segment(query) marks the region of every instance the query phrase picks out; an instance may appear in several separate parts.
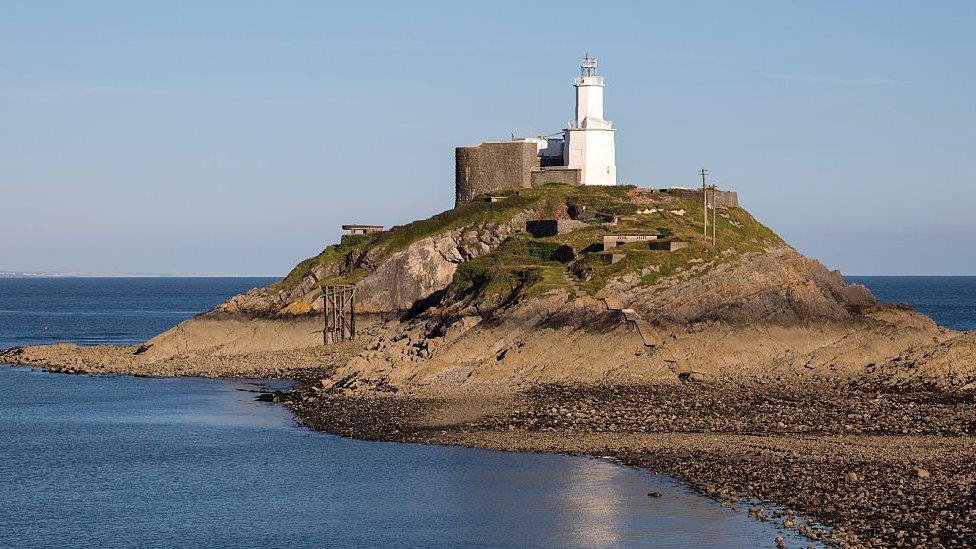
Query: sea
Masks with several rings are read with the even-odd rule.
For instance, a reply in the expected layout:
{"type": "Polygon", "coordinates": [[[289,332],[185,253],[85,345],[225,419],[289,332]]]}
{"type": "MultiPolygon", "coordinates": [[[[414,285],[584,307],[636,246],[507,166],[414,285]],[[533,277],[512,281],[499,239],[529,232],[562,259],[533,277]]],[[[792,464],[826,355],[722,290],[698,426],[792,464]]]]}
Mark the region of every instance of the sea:
{"type": "Polygon", "coordinates": [[[976,329],[976,276],[846,276],[845,281],[865,285],[874,295],[877,300],[890,303],[901,303],[909,305],[932,318],[941,326],[956,330],[967,331],[976,329]]]}
{"type": "MultiPolygon", "coordinates": [[[[358,441],[310,431],[299,426],[282,406],[255,401],[257,392],[278,386],[273,381],[79,376],[46,373],[38,369],[0,366],[0,547],[656,547],[774,547],[774,537],[783,536],[790,547],[806,546],[808,541],[698,496],[669,476],[654,474],[593,457],[508,453],[454,447],[358,441]],[[659,499],[646,496],[652,490],[663,493],[659,499]]],[[[81,344],[129,344],[139,342],[238,293],[273,281],[263,278],[38,278],[0,280],[0,347],[69,341],[81,344]]],[[[851,277],[885,300],[910,303],[949,328],[976,328],[976,277],[851,277]]]]}

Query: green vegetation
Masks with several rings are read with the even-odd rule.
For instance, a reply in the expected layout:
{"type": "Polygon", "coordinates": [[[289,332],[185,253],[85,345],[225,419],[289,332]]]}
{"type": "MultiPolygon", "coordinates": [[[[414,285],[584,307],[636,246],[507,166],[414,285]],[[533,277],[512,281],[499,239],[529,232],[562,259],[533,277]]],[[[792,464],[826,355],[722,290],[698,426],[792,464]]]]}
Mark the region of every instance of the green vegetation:
{"type": "MultiPolygon", "coordinates": [[[[688,242],[690,246],[676,251],[650,250],[646,244],[630,244],[616,248],[612,252],[625,254],[624,259],[612,265],[606,264],[600,254],[590,254],[573,264],[574,275],[578,277],[582,288],[592,291],[602,288],[609,280],[632,273],[639,277],[638,285],[645,286],[654,284],[661,279],[695,267],[705,270],[735,259],[745,253],[762,251],[768,247],[785,244],[777,235],[759,223],[741,208],[720,208],[715,217],[716,227],[716,243],[711,245],[712,216],[709,210],[709,235],[707,239],[703,236],[703,205],[698,202],[660,193],[660,205],[641,208],[659,211],[623,218],[617,227],[607,228],[603,234],[640,234],[650,232],[658,234],[661,239],[688,242]]],[[[575,238],[572,234],[554,237],[558,240],[575,238]]]]}
{"type": "Polygon", "coordinates": [[[304,260],[294,267],[283,280],[271,286],[272,291],[292,288],[300,283],[313,266],[320,264],[341,263],[349,253],[355,250],[364,250],[373,242],[380,233],[370,233],[372,234],[344,235],[340,238],[340,243],[328,246],[318,255],[304,260]]]}
{"type": "Polygon", "coordinates": [[[628,199],[628,193],[637,189],[631,185],[620,185],[622,186],[602,187],[597,188],[591,187],[571,187],[570,189],[588,191],[593,188],[596,192],[571,192],[567,194],[566,199],[567,206],[580,209],[584,208],[589,211],[625,215],[632,215],[638,210],[638,206],[628,199]]]}
{"type": "Polygon", "coordinates": [[[449,303],[459,303],[462,309],[477,307],[485,314],[486,308],[491,309],[565,285],[564,274],[565,266],[557,260],[561,244],[533,239],[525,234],[518,234],[508,239],[493,252],[461,264],[455,273],[453,281],[446,291],[445,301],[449,303]]]}
{"type": "Polygon", "coordinates": [[[694,268],[705,271],[749,252],[759,252],[770,246],[784,245],[782,240],[740,208],[720,208],[716,216],[716,244],[711,244],[712,211],[709,211],[709,239],[703,236],[703,207],[701,203],[666,192],[642,190],[627,186],[609,187],[575,187],[549,185],[521,192],[523,197],[537,197],[537,215],[543,219],[561,203],[567,207],[619,214],[618,225],[609,225],[593,219],[583,227],[565,234],[541,239],[520,236],[516,246],[514,238],[492,253],[461,265],[449,290],[447,302],[461,301],[466,308],[498,306],[554,288],[568,289],[564,274],[568,272],[584,291],[594,293],[605,286],[609,280],[630,275],[636,276],[635,283],[640,286],[652,285],[661,279],[694,268]],[[651,250],[646,244],[636,243],[615,248],[610,252],[600,252],[603,236],[609,234],[657,234],[661,239],[688,242],[689,246],[675,251],[651,250]],[[533,242],[570,246],[577,252],[578,258],[567,266],[528,252],[533,242]],[[610,253],[624,254],[622,261],[610,264],[610,253]]]}
{"type": "Polygon", "coordinates": [[[421,239],[455,228],[489,222],[501,223],[509,220],[517,213],[533,206],[537,197],[520,195],[511,190],[505,193],[494,193],[495,197],[502,195],[509,197],[499,202],[489,202],[482,200],[475,200],[426,219],[412,222],[408,224],[394,227],[380,234],[374,245],[384,247],[387,253],[394,253],[421,239]]]}
{"type": "Polygon", "coordinates": [[[482,312],[556,288],[568,289],[567,276],[573,277],[583,291],[596,292],[612,279],[627,276],[636,285],[653,285],[662,278],[693,269],[706,270],[750,252],[761,251],[772,245],[784,245],[782,240],[740,208],[719,209],[716,219],[716,245],[711,244],[712,215],[709,211],[709,239],[703,237],[703,204],[672,193],[625,186],[605,187],[582,187],[548,184],[538,188],[494,192],[507,198],[496,203],[478,199],[434,216],[377,233],[343,237],[341,242],[300,263],[271,290],[291,289],[315,266],[326,266],[337,275],[324,281],[328,283],[354,283],[365,276],[388,256],[424,238],[457,228],[510,222],[516,215],[528,213],[530,218],[565,217],[569,211],[586,212],[586,225],[565,234],[538,240],[520,232],[488,254],[460,264],[443,302],[457,305],[462,308],[476,307],[482,312]],[[608,252],[600,252],[604,234],[655,234],[664,239],[690,243],[687,247],[676,251],[650,250],[646,244],[634,243],[612,249],[612,253],[625,255],[621,261],[611,264],[608,252]],[[619,215],[616,226],[591,217],[595,211],[619,215]]]}
{"type": "MultiPolygon", "coordinates": [[[[405,225],[395,226],[386,231],[361,235],[343,235],[339,244],[327,246],[320,254],[304,260],[294,267],[285,278],[269,288],[274,292],[296,287],[312,268],[319,265],[341,264],[351,252],[358,256],[369,249],[378,251],[372,261],[379,262],[389,255],[405,248],[414,242],[450,229],[487,222],[505,222],[518,213],[534,206],[537,197],[521,196],[515,191],[494,194],[508,196],[506,200],[493,203],[481,200],[473,201],[423,220],[415,221],[405,225]]],[[[366,273],[353,269],[341,276],[330,278],[329,283],[352,283],[362,278],[366,273]]]]}

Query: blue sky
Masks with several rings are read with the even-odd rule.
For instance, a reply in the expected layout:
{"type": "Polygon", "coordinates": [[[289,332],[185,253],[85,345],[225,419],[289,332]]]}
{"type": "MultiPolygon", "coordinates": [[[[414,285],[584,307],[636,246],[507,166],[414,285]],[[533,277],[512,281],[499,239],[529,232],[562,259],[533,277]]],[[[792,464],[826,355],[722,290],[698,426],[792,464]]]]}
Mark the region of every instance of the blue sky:
{"type": "Polygon", "coordinates": [[[607,82],[606,112],[617,128],[618,179],[643,186],[695,185],[695,172],[704,165],[720,185],[738,190],[743,205],[803,252],[849,274],[975,274],[976,194],[976,2],[857,2],[492,3],[165,2],[5,2],[0,5],[0,269],[279,275],[337,238],[341,222],[396,224],[439,212],[453,205],[453,147],[506,137],[510,133],[555,133],[573,116],[572,80],[583,52],[597,55],[607,82]]]}

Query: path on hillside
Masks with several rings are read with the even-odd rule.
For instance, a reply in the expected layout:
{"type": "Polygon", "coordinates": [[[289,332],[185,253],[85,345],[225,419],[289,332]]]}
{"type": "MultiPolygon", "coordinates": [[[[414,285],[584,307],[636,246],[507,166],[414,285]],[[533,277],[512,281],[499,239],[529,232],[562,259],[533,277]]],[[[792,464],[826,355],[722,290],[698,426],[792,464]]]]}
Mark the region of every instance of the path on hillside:
{"type": "Polygon", "coordinates": [[[658,342],[654,335],[654,331],[650,324],[633,308],[624,307],[623,301],[619,295],[611,290],[603,289],[596,296],[602,298],[608,309],[621,312],[627,321],[631,322],[637,329],[642,338],[645,346],[652,347],[656,346],[658,342]]]}
{"type": "MultiPolygon", "coordinates": [[[[627,321],[633,324],[637,329],[646,347],[653,347],[658,345],[658,341],[650,324],[635,309],[625,307],[621,298],[617,293],[607,289],[603,289],[595,295],[604,302],[608,310],[619,311],[627,321]]],[[[564,271],[563,274],[565,281],[577,296],[585,296],[589,295],[586,291],[582,290],[574,278],[568,271],[564,271]]]]}
{"type": "Polygon", "coordinates": [[[585,296],[589,294],[581,289],[577,283],[575,279],[568,271],[564,270],[563,275],[564,279],[569,286],[577,296],[585,296]]]}

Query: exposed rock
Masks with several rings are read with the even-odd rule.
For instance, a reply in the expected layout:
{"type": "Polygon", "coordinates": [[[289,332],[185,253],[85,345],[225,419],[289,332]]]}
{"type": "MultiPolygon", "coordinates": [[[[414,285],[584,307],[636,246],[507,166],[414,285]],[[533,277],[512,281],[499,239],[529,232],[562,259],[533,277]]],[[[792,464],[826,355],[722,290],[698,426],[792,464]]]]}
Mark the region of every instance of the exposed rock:
{"type": "Polygon", "coordinates": [[[852,315],[876,304],[870,293],[864,286],[846,284],[839,273],[827,271],[821,263],[806,258],[787,247],[769,249],[764,253],[752,253],[713,268],[710,264],[699,264],[679,275],[668,277],[649,287],[634,287],[632,283],[623,282],[611,283],[613,289],[627,297],[631,307],[637,310],[648,320],[684,323],[706,320],[721,320],[727,322],[796,322],[806,320],[842,321],[851,319],[852,315]]]}
{"type": "Polygon", "coordinates": [[[434,293],[447,287],[460,263],[483,255],[495,249],[517,229],[517,222],[499,225],[485,224],[457,229],[419,240],[402,251],[393,254],[379,265],[375,271],[357,284],[357,294],[363,296],[358,305],[364,310],[377,312],[405,311],[434,293]]]}
{"type": "MultiPolygon", "coordinates": [[[[325,348],[321,343],[321,328],[318,319],[271,320],[267,319],[223,319],[195,318],[184,322],[142,345],[120,346],[112,345],[80,346],[73,344],[60,344],[23,347],[0,351],[0,363],[37,366],[56,372],[73,373],[167,376],[273,378],[301,379],[309,376],[328,376],[335,366],[345,363],[361,350],[361,341],[325,348]]],[[[363,318],[362,329],[366,335],[377,324],[363,318]]]]}
{"type": "MultiPolygon", "coordinates": [[[[754,239],[749,247],[699,248],[679,266],[648,265],[599,277],[602,294],[586,286],[586,276],[545,258],[536,292],[508,298],[492,292],[474,306],[443,301],[420,312],[359,319],[359,340],[323,348],[319,320],[311,317],[320,283],[339,276],[358,281],[360,310],[404,312],[448,289],[458,264],[490,253],[522,225],[518,217],[503,223],[471,223],[409,242],[393,252],[384,246],[357,248],[324,264],[300,264],[284,289],[277,285],[232,298],[206,316],[187,321],[140,346],[36,346],[0,351],[0,362],[37,365],[63,372],[298,378],[309,381],[293,392],[261,396],[265,400],[285,402],[313,428],[365,438],[473,445],[502,449],[613,455],[623,463],[672,472],[727,507],[773,501],[791,506],[770,516],[758,505],[748,512],[760,520],[779,520],[813,540],[844,546],[961,546],[974,540],[973,438],[976,428],[976,333],[956,334],[905,307],[878,305],[864,287],[853,285],[774,238],[754,239]],[[793,518],[793,512],[837,525],[832,531],[793,518]],[[498,402],[484,402],[496,390],[498,402]]],[[[671,208],[673,197],[646,192],[639,203],[671,208]]],[[[526,255],[509,254],[520,284],[526,255]]],[[[539,202],[537,214],[553,205],[539,202]]],[[[738,218],[758,230],[744,214],[738,218]]]]}
{"type": "Polygon", "coordinates": [[[412,242],[404,249],[389,254],[384,246],[372,247],[359,254],[351,252],[340,262],[311,265],[294,287],[277,290],[273,287],[251,290],[246,294],[233,297],[210,312],[207,316],[218,317],[224,314],[243,314],[255,316],[300,316],[322,310],[320,287],[327,279],[343,276],[357,269],[364,269],[369,273],[357,283],[357,307],[364,312],[406,312],[444,288],[450,283],[459,263],[482,256],[494,250],[514,232],[518,231],[528,213],[516,215],[504,223],[481,223],[450,229],[412,242]]]}

